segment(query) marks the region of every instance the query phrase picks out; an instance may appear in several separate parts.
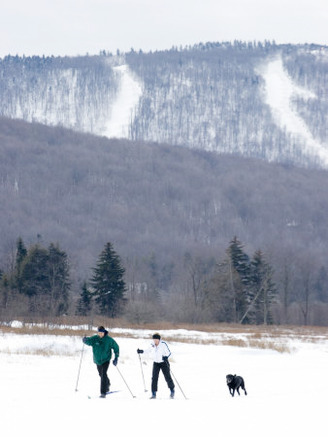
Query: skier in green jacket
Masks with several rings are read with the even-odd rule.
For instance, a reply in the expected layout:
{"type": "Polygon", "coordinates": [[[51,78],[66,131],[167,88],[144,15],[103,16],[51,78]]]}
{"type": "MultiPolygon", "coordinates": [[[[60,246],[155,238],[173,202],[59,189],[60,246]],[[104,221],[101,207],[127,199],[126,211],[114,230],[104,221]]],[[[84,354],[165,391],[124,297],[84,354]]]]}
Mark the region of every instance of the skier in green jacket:
{"type": "Polygon", "coordinates": [[[93,360],[97,367],[98,372],[100,377],[100,397],[105,398],[107,393],[110,389],[110,381],[107,375],[108,369],[112,355],[112,350],[116,356],[113,361],[113,365],[116,366],[118,361],[119,353],[119,347],[115,340],[108,335],[108,331],[102,326],[99,325],[97,335],[89,337],[83,337],[83,341],[87,346],[92,346],[93,352],[93,360]]]}

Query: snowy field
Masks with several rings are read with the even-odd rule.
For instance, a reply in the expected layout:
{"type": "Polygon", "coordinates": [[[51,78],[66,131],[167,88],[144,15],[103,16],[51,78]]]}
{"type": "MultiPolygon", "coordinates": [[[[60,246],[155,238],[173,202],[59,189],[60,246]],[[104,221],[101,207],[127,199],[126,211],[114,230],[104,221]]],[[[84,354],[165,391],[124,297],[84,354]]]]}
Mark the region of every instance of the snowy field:
{"type": "Polygon", "coordinates": [[[176,385],[176,399],[169,400],[169,391],[161,374],[159,381],[158,400],[149,400],[152,363],[143,359],[142,366],[148,391],[144,390],[140,361],[135,349],[148,347],[150,341],[146,331],[125,331],[126,337],[115,336],[115,332],[111,332],[121,348],[118,370],[111,365],[109,369],[112,390],[120,390],[104,399],[99,398],[99,378],[92,360],[91,348],[83,345],[80,337],[72,336],[6,334],[0,331],[0,387],[1,415],[0,428],[3,436],[122,436],[221,436],[307,436],[319,431],[321,436],[326,434],[326,398],[328,394],[328,343],[322,338],[314,342],[288,339],[289,352],[281,353],[274,350],[223,346],[215,342],[216,334],[204,334],[194,331],[171,331],[161,332],[164,340],[166,335],[178,341],[169,343],[172,352],[171,369],[183,392],[176,385]],[[244,377],[248,395],[230,397],[224,376],[229,373],[237,373],[244,377]],[[83,352],[78,391],[75,392],[82,348],[83,352]],[[195,341],[186,343],[177,340],[187,336],[195,341]],[[211,341],[207,344],[199,344],[200,338],[211,341]],[[129,386],[134,398],[123,381],[121,374],[129,386]]]}

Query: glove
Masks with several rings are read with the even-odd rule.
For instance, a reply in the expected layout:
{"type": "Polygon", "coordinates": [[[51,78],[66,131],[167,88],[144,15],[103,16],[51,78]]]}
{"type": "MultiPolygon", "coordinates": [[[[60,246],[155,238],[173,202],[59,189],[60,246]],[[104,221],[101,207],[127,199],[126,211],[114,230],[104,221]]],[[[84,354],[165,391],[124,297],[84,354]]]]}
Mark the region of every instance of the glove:
{"type": "Polygon", "coordinates": [[[113,365],[116,366],[117,366],[118,361],[118,357],[114,357],[116,358],[113,360],[113,365]]]}
{"type": "Polygon", "coordinates": [[[168,356],[162,356],[163,361],[167,363],[168,361],[168,356]]]}
{"type": "Polygon", "coordinates": [[[87,337],[85,335],[82,340],[84,344],[85,343],[86,345],[86,341],[87,337]]]}
{"type": "Polygon", "coordinates": [[[142,350],[138,348],[137,351],[138,354],[140,354],[144,353],[144,350],[142,350]]]}

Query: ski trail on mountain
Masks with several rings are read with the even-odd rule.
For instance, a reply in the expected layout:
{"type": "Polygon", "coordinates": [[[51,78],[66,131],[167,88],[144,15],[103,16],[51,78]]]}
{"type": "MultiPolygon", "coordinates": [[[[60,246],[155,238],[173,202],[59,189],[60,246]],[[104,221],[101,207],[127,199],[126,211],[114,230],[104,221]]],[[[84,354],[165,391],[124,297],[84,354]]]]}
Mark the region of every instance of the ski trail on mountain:
{"type": "Polygon", "coordinates": [[[292,106],[292,100],[294,96],[299,96],[306,100],[316,98],[316,95],[310,91],[296,85],[284,69],[281,57],[279,57],[270,62],[261,69],[260,73],[264,79],[265,83],[265,101],[270,106],[275,123],[281,128],[286,130],[290,134],[301,138],[306,144],[306,154],[313,156],[317,156],[324,165],[328,167],[328,148],[316,141],[307,126],[304,120],[298,114],[292,106]]]}
{"type": "Polygon", "coordinates": [[[125,64],[120,66],[114,67],[114,71],[120,75],[120,81],[118,94],[111,111],[111,116],[105,130],[104,135],[110,138],[129,138],[129,129],[132,118],[140,97],[142,93],[142,89],[140,84],[132,75],[128,65],[125,64]]]}

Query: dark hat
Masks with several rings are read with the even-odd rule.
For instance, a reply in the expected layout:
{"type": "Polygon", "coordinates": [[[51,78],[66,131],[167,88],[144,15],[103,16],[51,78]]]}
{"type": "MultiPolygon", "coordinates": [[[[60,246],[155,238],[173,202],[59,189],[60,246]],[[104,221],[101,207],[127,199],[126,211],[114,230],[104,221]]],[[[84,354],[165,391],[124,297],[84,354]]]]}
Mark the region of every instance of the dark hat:
{"type": "Polygon", "coordinates": [[[156,333],[154,334],[153,334],[152,338],[155,339],[159,339],[160,340],[161,338],[160,334],[156,333]]]}
{"type": "Polygon", "coordinates": [[[103,332],[106,336],[108,333],[108,332],[103,326],[99,326],[98,328],[98,332],[103,332]]]}

